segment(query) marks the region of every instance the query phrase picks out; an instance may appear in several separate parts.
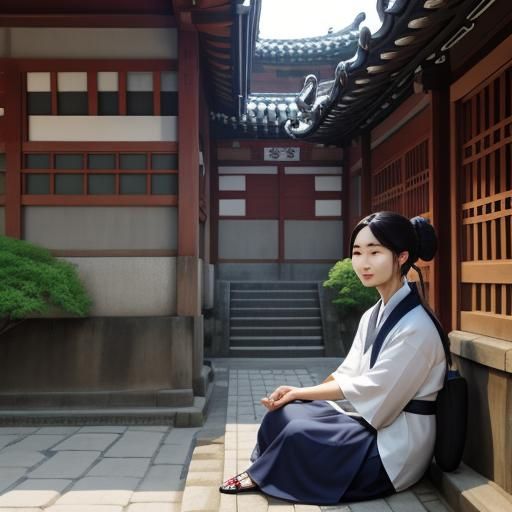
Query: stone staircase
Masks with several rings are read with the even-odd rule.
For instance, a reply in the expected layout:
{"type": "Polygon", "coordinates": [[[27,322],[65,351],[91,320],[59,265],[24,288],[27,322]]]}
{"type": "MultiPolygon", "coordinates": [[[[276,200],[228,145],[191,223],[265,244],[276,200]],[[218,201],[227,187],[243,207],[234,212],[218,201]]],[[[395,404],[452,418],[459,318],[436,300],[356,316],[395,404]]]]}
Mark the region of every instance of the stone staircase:
{"type": "Polygon", "coordinates": [[[241,281],[230,283],[230,336],[229,357],[324,357],[324,348],[321,314],[317,282],[289,281],[241,281]]]}

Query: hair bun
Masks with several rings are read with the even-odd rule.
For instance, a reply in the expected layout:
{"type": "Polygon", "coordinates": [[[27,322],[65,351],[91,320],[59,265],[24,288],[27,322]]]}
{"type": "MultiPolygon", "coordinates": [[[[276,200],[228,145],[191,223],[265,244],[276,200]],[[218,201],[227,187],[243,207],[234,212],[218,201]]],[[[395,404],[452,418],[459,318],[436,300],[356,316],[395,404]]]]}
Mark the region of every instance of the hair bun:
{"type": "Polygon", "coordinates": [[[427,219],[417,216],[410,220],[414,228],[418,241],[417,256],[425,261],[429,261],[433,259],[437,250],[437,237],[433,227],[431,225],[427,219]]]}

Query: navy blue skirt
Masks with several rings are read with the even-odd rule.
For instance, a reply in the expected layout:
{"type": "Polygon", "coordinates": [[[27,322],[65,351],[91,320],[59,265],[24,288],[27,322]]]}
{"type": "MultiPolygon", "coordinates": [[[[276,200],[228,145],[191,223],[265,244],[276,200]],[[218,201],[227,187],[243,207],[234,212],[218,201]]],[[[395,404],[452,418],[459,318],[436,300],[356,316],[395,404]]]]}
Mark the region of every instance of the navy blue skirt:
{"type": "Polygon", "coordinates": [[[292,502],[319,505],[327,505],[380,498],[395,493],[394,488],[383,466],[378,452],[376,434],[372,428],[351,417],[337,411],[325,401],[294,401],[277,410],[268,412],[264,417],[258,432],[257,443],[251,455],[252,464],[246,471],[265,494],[292,502]]]}

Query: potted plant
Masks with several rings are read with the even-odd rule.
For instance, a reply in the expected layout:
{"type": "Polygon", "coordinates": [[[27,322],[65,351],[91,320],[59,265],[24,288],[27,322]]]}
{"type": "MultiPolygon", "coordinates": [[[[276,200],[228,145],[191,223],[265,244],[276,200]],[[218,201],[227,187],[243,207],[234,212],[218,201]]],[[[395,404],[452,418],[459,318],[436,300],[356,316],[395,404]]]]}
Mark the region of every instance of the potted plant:
{"type": "Polygon", "coordinates": [[[323,284],[324,287],[332,289],[335,294],[332,302],[337,308],[339,315],[342,343],[347,353],[354,338],[361,315],[377,301],[379,297],[376,289],[372,288],[368,288],[363,285],[355,273],[350,259],[346,258],[337,262],[329,271],[328,278],[323,284]]]}
{"type": "Polygon", "coordinates": [[[92,303],[83,286],[73,265],[68,262],[57,259],[47,250],[24,241],[11,238],[4,236],[0,236],[0,336],[27,318],[37,316],[46,315],[56,309],[69,314],[80,316],[86,316],[92,303]]]}

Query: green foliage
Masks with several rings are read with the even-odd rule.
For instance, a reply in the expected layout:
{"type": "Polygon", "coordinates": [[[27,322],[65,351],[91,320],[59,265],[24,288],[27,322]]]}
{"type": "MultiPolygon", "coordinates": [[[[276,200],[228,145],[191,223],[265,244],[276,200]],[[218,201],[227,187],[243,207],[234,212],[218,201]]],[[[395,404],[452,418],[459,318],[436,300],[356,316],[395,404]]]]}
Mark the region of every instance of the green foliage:
{"type": "Polygon", "coordinates": [[[6,237],[0,235],[0,320],[17,320],[25,318],[33,314],[46,314],[52,306],[78,316],[84,316],[88,313],[91,303],[74,267],[70,263],[56,259],[49,251],[26,242],[6,237]]]}
{"type": "Polygon", "coordinates": [[[344,316],[355,314],[359,316],[376,302],[380,296],[375,288],[367,288],[361,282],[354,271],[350,259],[346,258],[337,262],[329,271],[328,278],[323,284],[324,287],[335,288],[338,292],[338,296],[333,301],[340,309],[344,316]]]}

